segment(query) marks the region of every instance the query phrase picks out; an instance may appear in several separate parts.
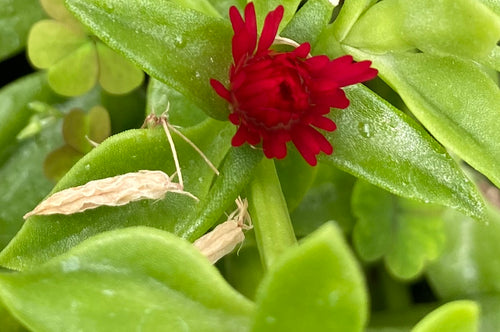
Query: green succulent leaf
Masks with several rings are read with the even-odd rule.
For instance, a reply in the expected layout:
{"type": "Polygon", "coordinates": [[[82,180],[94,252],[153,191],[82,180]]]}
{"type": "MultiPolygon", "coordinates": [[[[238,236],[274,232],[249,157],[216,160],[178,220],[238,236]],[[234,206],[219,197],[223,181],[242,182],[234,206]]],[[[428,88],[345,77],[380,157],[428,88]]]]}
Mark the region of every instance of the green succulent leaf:
{"type": "Polygon", "coordinates": [[[97,49],[97,53],[99,64],[99,82],[103,89],[114,94],[122,94],[127,93],[141,85],[144,79],[144,73],[128,60],[118,54],[102,43],[96,43],[97,49]]]}
{"type": "Polygon", "coordinates": [[[83,45],[90,42],[84,31],[76,27],[70,26],[64,23],[53,20],[43,20],[36,23],[32,28],[28,37],[28,56],[33,65],[39,68],[45,69],[55,64],[63,59],[67,56],[76,51],[83,45]]]}
{"type": "Polygon", "coordinates": [[[12,0],[0,0],[0,61],[7,58],[23,49],[26,44],[28,33],[31,26],[36,22],[43,18],[44,14],[38,0],[10,1],[12,0]]]}
{"type": "Polygon", "coordinates": [[[11,315],[3,305],[0,301],[0,320],[2,323],[2,329],[4,329],[4,331],[13,332],[24,332],[28,331],[22,326],[20,322],[11,315]]]}
{"type": "Polygon", "coordinates": [[[264,24],[264,20],[268,13],[276,9],[280,5],[284,7],[284,13],[283,18],[281,22],[279,31],[284,28],[293,17],[294,16],[301,1],[299,0],[262,0],[255,0],[251,2],[253,2],[255,6],[257,21],[258,29],[260,32],[264,24]]]}
{"type": "Polygon", "coordinates": [[[247,245],[252,240],[249,240],[249,234],[247,231],[244,246],[237,252],[224,257],[224,275],[228,282],[239,292],[248,298],[254,300],[256,295],[256,291],[264,275],[264,271],[257,247],[254,245],[247,245]]]}
{"type": "Polygon", "coordinates": [[[62,144],[62,138],[60,132],[60,122],[54,122],[40,133],[16,145],[15,148],[9,157],[0,167],[0,213],[0,249],[3,249],[19,230],[23,224],[23,215],[34,207],[51,189],[54,185],[44,176],[43,163],[47,154],[58,146],[62,144]]]}
{"type": "Polygon", "coordinates": [[[30,118],[33,114],[33,109],[28,105],[34,101],[39,101],[49,103],[55,102],[60,99],[52,92],[47,83],[46,76],[40,73],[36,73],[22,78],[14,82],[3,87],[0,91],[0,151],[4,150],[8,145],[14,142],[18,133],[27,125],[30,118]]]}
{"type": "Polygon", "coordinates": [[[93,42],[87,42],[81,46],[76,50],[53,65],[48,71],[48,81],[51,87],[58,93],[65,96],[78,96],[90,91],[97,81],[99,70],[96,48],[93,42]]]}
{"type": "Polygon", "coordinates": [[[496,45],[500,37],[500,18],[478,0],[446,0],[442,1],[426,0],[415,1],[409,0],[399,0],[400,8],[397,14],[402,17],[402,32],[405,38],[421,50],[427,53],[456,55],[477,60],[487,57],[496,45]]]}
{"type": "Polygon", "coordinates": [[[316,174],[317,168],[310,166],[299,153],[296,149],[290,149],[288,152],[287,157],[282,160],[276,160],[275,163],[280,183],[289,211],[293,211],[297,207],[312,184],[316,174]]]}
{"type": "Polygon", "coordinates": [[[432,332],[436,331],[445,332],[475,332],[479,331],[479,306],[472,301],[463,300],[446,303],[430,313],[419,322],[410,332],[432,332]]]}
{"type": "Polygon", "coordinates": [[[320,34],[330,21],[334,7],[329,0],[310,0],[305,3],[297,12],[279,35],[286,37],[289,37],[299,43],[309,42],[313,46],[320,34]]]}
{"type": "Polygon", "coordinates": [[[324,164],[320,164],[315,167],[317,171],[313,184],[298,207],[291,213],[291,217],[296,235],[300,237],[306,236],[327,221],[334,220],[345,233],[349,233],[354,223],[354,218],[351,212],[351,199],[353,187],[356,178],[347,173],[341,171],[334,167],[324,164]]]}
{"type": "Polygon", "coordinates": [[[217,18],[221,16],[219,13],[210,2],[209,0],[174,0],[174,3],[175,2],[181,6],[192,9],[196,10],[209,16],[215,17],[217,18]]]}
{"type": "Polygon", "coordinates": [[[344,3],[336,19],[332,24],[332,35],[337,41],[341,42],[346,37],[353,26],[359,19],[362,14],[371,6],[377,1],[375,0],[351,0],[344,3]]]}
{"type": "Polygon", "coordinates": [[[468,296],[477,294],[500,293],[500,281],[498,277],[500,273],[500,265],[492,263],[497,260],[500,249],[500,212],[490,209],[488,223],[479,223],[455,211],[450,210],[445,213],[444,218],[447,242],[442,254],[436,262],[429,266],[427,273],[430,283],[439,296],[447,299],[468,296]]]}
{"type": "Polygon", "coordinates": [[[439,141],[495,183],[500,186],[500,152],[498,143],[500,139],[498,111],[500,107],[500,91],[498,87],[482,69],[478,64],[454,57],[430,55],[422,53],[414,54],[393,53],[384,55],[369,55],[362,53],[373,61],[375,67],[379,69],[381,76],[393,86],[403,99],[411,111],[434,136],[439,141]]]}
{"type": "Polygon", "coordinates": [[[404,16],[401,15],[400,0],[386,0],[378,2],[368,9],[352,27],[345,39],[343,41],[344,44],[361,49],[370,51],[376,53],[383,53],[389,51],[407,51],[415,48],[414,44],[411,43],[406,40],[402,30],[404,16]]]}
{"type": "Polygon", "coordinates": [[[408,116],[396,109],[361,84],[345,89],[351,102],[350,106],[345,110],[333,109],[328,116],[337,124],[338,130],[325,135],[334,147],[334,153],[329,156],[320,156],[320,160],[335,166],[397,195],[412,199],[453,207],[479,219],[484,217],[484,202],[473,184],[441,145],[434,140],[423,128],[408,116]]]}
{"type": "Polygon", "coordinates": [[[352,199],[353,212],[357,219],[353,232],[353,240],[355,248],[363,260],[370,262],[383,258],[388,268],[395,276],[405,279],[413,278],[421,273],[429,261],[435,260],[442,251],[445,241],[445,236],[441,215],[442,209],[395,196],[386,191],[362,181],[358,181],[354,188],[352,199]]]}
{"type": "MultiPolygon", "coordinates": [[[[174,139],[184,179],[185,189],[201,199],[197,204],[192,198],[174,193],[167,193],[164,199],[159,201],[144,200],[117,207],[103,207],[69,215],[34,216],[27,220],[18,235],[0,255],[0,264],[15,269],[30,268],[66,251],[70,248],[92,235],[108,230],[138,225],[151,226],[185,235],[184,229],[188,228],[200,231],[196,238],[208,230],[224,212],[219,210],[216,215],[209,215],[202,230],[196,226],[195,219],[198,207],[212,204],[207,196],[214,173],[192,147],[174,134],[174,139]]],[[[132,130],[111,137],[94,149],[79,161],[54,188],[53,192],[87,183],[88,181],[141,170],[162,170],[170,175],[174,172],[174,164],[170,148],[162,128],[154,129],[132,130]]],[[[229,149],[229,136],[232,132],[232,126],[225,122],[208,120],[198,126],[185,130],[184,134],[198,146],[215,165],[219,165],[229,149]]],[[[230,186],[233,184],[227,179],[232,174],[226,174],[218,178],[230,186]]],[[[223,191],[217,195],[224,198],[223,191]]],[[[233,201],[229,201],[224,209],[233,201]]]]}
{"type": "Polygon", "coordinates": [[[228,22],[205,15],[200,12],[188,9],[170,1],[160,3],[154,0],[135,2],[124,0],[92,0],[83,2],[74,0],[66,0],[69,9],[96,35],[113,49],[128,58],[147,73],[177,90],[210,115],[219,119],[225,119],[228,113],[227,106],[222,98],[218,97],[209,84],[211,77],[226,82],[228,69],[231,62],[231,41],[232,31],[228,22]]]}
{"type": "Polygon", "coordinates": [[[247,331],[254,308],[252,303],[231,288],[212,265],[189,243],[167,232],[145,227],[133,227],[105,233],[87,240],[64,255],[55,258],[43,265],[28,272],[0,274],[0,296],[11,312],[27,326],[37,331],[110,331],[119,326],[121,331],[153,330],[162,329],[173,331],[188,329],[196,331],[247,331]]]}
{"type": "Polygon", "coordinates": [[[344,239],[340,230],[332,224],[327,224],[307,237],[299,246],[289,249],[272,267],[260,285],[257,295],[257,310],[252,330],[261,332],[270,331],[276,332],[283,331],[361,331],[367,319],[367,293],[360,268],[344,239]]]}
{"type": "Polygon", "coordinates": [[[148,112],[160,115],[168,110],[167,116],[170,122],[174,125],[184,127],[188,127],[193,126],[201,122],[207,118],[207,115],[195,105],[187,99],[180,93],[159,81],[151,77],[148,87],[148,103],[147,107],[148,112]]]}

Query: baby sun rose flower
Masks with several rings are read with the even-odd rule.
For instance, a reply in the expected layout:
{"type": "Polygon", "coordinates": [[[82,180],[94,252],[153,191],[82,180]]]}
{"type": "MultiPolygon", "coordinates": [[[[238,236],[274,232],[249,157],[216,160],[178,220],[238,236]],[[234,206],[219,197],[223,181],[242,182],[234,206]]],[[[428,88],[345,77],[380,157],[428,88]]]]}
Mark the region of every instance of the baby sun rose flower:
{"type": "Polygon", "coordinates": [[[234,62],[231,66],[229,74],[230,84],[228,88],[218,81],[213,79],[209,82],[216,92],[230,103],[230,111],[229,120],[239,128],[232,139],[232,146],[239,146],[247,142],[252,145],[258,145],[262,140],[262,147],[266,158],[284,158],[287,153],[286,143],[292,141],[305,160],[311,165],[317,165],[316,157],[321,151],[330,155],[333,151],[332,146],[316,128],[333,132],[337,127],[332,120],[326,117],[331,107],[343,109],[349,106],[349,101],[341,88],[372,79],[377,75],[377,70],[370,67],[371,61],[353,62],[352,56],[345,56],[332,60],[323,55],[310,57],[310,43],[304,43],[290,52],[280,52],[270,49],[276,37],[278,28],[283,16],[284,9],[281,5],[267,15],[260,38],[257,36],[256,13],[252,2],[245,7],[244,20],[235,7],[231,7],[229,13],[234,33],[232,41],[232,53],[234,62]]]}

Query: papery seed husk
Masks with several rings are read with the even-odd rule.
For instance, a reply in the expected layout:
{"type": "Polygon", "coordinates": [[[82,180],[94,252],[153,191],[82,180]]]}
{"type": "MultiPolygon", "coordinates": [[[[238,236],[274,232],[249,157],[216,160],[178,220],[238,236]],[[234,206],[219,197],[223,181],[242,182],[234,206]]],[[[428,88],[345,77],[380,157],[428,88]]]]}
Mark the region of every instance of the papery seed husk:
{"type": "Polygon", "coordinates": [[[244,241],[245,237],[241,225],[233,220],[229,220],[217,226],[210,232],[196,240],[193,244],[203,255],[207,257],[209,261],[213,264],[219,260],[219,259],[233,251],[237,245],[244,241]]]}
{"type": "Polygon", "coordinates": [[[103,206],[118,206],[125,205],[131,202],[146,199],[162,199],[167,192],[175,192],[189,196],[197,200],[197,198],[190,193],[183,190],[179,183],[172,182],[172,178],[163,172],[159,171],[142,170],[137,172],[128,173],[112,177],[91,181],[83,185],[66,189],[52,195],[38,205],[35,209],[24,216],[24,220],[33,215],[39,215],[62,214],[68,215],[103,206]]]}

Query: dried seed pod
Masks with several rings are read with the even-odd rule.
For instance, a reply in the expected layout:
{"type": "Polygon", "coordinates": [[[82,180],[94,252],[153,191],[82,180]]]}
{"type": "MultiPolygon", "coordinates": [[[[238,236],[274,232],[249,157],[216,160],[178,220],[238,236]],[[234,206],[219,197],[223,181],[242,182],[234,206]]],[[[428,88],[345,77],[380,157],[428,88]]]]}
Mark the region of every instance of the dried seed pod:
{"type": "Polygon", "coordinates": [[[141,170],[139,171],[102,179],[91,181],[81,186],[74,187],[63,190],[52,195],[38,205],[35,209],[24,216],[24,220],[33,215],[39,215],[62,214],[68,215],[99,207],[104,205],[109,206],[118,206],[125,205],[131,202],[146,199],[162,199],[168,191],[185,195],[198,200],[195,196],[188,192],[184,191],[181,185],[172,181],[175,174],[170,177],[162,171],[141,170]]]}
{"type": "Polygon", "coordinates": [[[243,230],[247,230],[252,228],[250,217],[247,210],[248,208],[248,204],[246,199],[242,200],[239,196],[236,202],[238,208],[228,216],[228,220],[225,222],[216,226],[213,230],[196,240],[193,244],[201,253],[207,257],[212,264],[218,261],[219,259],[233,251],[236,246],[244,241],[245,237],[243,230]]]}

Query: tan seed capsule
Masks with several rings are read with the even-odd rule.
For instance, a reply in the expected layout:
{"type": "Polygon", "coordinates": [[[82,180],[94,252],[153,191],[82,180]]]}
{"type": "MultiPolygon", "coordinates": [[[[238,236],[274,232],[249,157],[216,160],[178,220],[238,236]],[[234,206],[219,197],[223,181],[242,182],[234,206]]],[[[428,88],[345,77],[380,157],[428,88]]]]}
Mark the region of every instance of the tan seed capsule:
{"type": "Polygon", "coordinates": [[[248,204],[246,199],[242,200],[239,196],[236,202],[238,208],[228,216],[228,220],[225,222],[217,226],[210,232],[196,240],[193,244],[203,255],[207,257],[209,261],[213,264],[226,255],[232,252],[236,246],[244,241],[245,237],[243,230],[252,229],[251,220],[247,210],[248,208],[248,204]]]}
{"type": "Polygon", "coordinates": [[[35,209],[24,216],[24,220],[33,215],[39,215],[62,214],[68,215],[99,207],[104,205],[109,206],[118,206],[125,205],[131,202],[146,199],[162,199],[168,191],[188,196],[196,200],[198,200],[195,196],[188,192],[184,191],[181,185],[172,181],[175,174],[171,177],[161,171],[140,170],[139,171],[102,179],[91,181],[83,185],[66,189],[58,192],[52,195],[38,205],[35,209]]]}

